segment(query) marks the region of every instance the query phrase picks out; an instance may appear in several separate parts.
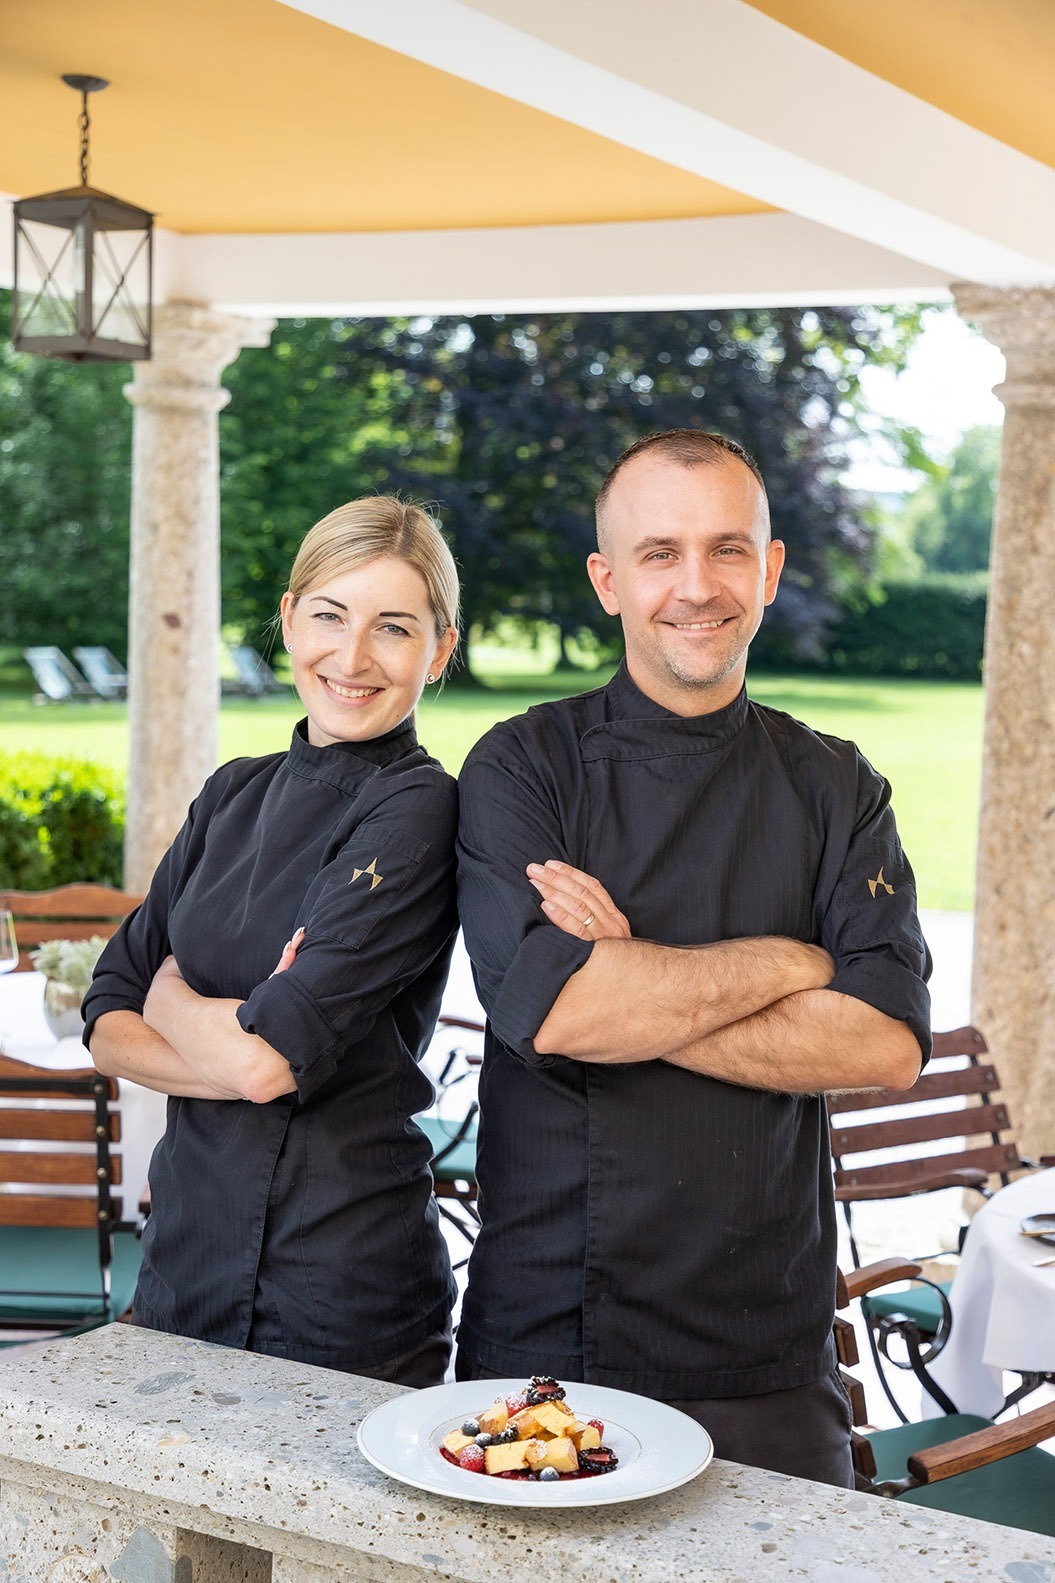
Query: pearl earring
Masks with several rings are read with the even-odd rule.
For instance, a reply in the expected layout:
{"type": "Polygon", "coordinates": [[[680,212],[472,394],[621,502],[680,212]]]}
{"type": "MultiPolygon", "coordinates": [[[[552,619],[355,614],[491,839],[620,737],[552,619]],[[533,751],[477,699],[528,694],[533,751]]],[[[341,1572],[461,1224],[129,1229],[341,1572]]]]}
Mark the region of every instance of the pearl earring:
{"type": "Polygon", "coordinates": [[[285,648],[287,652],[291,652],[292,646],[290,642],[285,642],[285,648]]]}
{"type": "Polygon", "coordinates": [[[436,678],[434,674],[430,672],[426,674],[426,683],[431,684],[435,682],[436,678]]]}

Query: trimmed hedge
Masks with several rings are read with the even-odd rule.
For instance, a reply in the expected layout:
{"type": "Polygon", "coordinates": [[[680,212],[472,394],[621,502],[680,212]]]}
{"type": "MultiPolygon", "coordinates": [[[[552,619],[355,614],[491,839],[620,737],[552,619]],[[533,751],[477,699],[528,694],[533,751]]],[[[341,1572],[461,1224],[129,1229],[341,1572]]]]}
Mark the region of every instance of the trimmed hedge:
{"type": "Polygon", "coordinates": [[[985,626],[987,578],[985,573],[966,574],[930,574],[911,582],[891,581],[881,585],[873,601],[842,610],[821,640],[821,653],[812,660],[795,657],[785,640],[767,641],[765,624],[752,647],[752,663],[760,668],[814,670],[830,673],[977,681],[981,678],[985,626]]]}
{"type": "Polygon", "coordinates": [[[43,755],[26,753],[0,757],[0,888],[39,890],[81,880],[121,886],[124,819],[124,789],[117,775],[88,761],[48,758],[43,755]]]}

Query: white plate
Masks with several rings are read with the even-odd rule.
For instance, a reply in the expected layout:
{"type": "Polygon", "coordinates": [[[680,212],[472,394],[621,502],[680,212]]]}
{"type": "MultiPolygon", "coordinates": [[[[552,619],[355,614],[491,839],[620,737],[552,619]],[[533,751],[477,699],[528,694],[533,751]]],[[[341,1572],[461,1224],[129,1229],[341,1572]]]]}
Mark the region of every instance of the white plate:
{"type": "Polygon", "coordinates": [[[564,1508],[609,1504],[652,1496],[674,1489],[702,1472],[713,1458],[713,1441],[700,1425],[676,1409],[644,1397],[606,1387],[564,1382],[569,1405],[580,1419],[596,1418],[605,1423],[604,1443],[614,1450],[620,1462],[612,1472],[587,1478],[544,1482],[498,1478],[471,1473],[447,1461],[439,1449],[445,1435],[488,1406],[492,1399],[524,1389],[523,1378],[459,1382],[411,1392],[375,1408],[359,1425],[357,1438],[360,1452],[378,1469],[404,1483],[440,1495],[482,1503],[523,1507],[564,1508]]]}

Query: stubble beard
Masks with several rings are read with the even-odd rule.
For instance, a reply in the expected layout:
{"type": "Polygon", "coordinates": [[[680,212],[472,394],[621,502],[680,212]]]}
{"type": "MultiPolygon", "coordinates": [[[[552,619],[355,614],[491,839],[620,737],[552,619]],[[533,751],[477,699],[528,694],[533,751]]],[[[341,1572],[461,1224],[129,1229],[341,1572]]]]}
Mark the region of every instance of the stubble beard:
{"type": "MultiPolygon", "coordinates": [[[[706,693],[726,680],[745,659],[750,639],[745,642],[740,641],[738,624],[734,617],[730,624],[734,626],[734,638],[726,652],[712,656],[710,664],[701,663],[700,667],[692,667],[679,662],[679,656],[671,651],[661,640],[657,643],[658,656],[671,682],[680,688],[692,693],[706,693]]],[[[696,619],[708,619],[704,616],[696,619]]]]}

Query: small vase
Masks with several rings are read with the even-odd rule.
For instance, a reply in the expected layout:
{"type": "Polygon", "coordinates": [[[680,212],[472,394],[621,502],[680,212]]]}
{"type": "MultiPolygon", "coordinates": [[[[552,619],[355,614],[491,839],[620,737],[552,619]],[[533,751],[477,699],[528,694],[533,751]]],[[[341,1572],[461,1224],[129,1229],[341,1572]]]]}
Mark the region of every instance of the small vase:
{"type": "Polygon", "coordinates": [[[83,1021],[81,1014],[82,993],[57,980],[49,978],[45,980],[43,999],[45,1020],[56,1039],[81,1036],[83,1021]]]}

